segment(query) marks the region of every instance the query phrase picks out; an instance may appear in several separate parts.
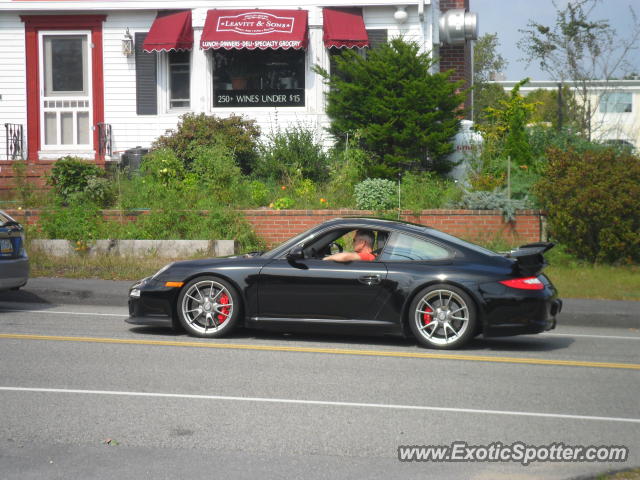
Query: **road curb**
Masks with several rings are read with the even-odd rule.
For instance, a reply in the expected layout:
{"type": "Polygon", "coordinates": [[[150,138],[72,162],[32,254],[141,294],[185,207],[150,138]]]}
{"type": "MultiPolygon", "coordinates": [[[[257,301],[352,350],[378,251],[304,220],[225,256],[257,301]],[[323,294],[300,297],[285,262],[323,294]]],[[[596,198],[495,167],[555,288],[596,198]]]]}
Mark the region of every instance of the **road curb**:
{"type": "MultiPolygon", "coordinates": [[[[28,303],[61,304],[112,306],[126,306],[128,299],[128,289],[133,282],[127,281],[114,281],[91,279],[46,278],[32,278],[22,290],[0,292],[0,302],[5,301],[28,303]]],[[[584,299],[563,299],[563,311],[557,316],[558,326],[606,327],[625,328],[640,328],[640,302],[584,299]]]]}

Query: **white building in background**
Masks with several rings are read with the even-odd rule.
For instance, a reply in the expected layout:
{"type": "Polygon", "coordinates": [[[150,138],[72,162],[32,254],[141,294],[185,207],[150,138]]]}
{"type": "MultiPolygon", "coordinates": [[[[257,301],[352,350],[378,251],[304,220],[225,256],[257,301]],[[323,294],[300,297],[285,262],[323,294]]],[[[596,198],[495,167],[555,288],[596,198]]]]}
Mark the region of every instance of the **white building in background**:
{"type": "MultiPolygon", "coordinates": [[[[587,99],[588,107],[592,113],[591,118],[591,136],[594,141],[608,141],[627,142],[634,145],[640,152],[640,80],[611,80],[607,81],[595,81],[589,82],[587,99]]],[[[523,96],[537,89],[558,90],[558,83],[554,81],[532,81],[519,88],[523,96]]],[[[518,82],[512,81],[499,81],[494,83],[503,86],[506,91],[510,91],[518,82]]],[[[565,84],[574,89],[582,87],[576,83],[569,82],[565,84]]],[[[576,100],[580,101],[581,96],[577,95],[576,100]]]]}

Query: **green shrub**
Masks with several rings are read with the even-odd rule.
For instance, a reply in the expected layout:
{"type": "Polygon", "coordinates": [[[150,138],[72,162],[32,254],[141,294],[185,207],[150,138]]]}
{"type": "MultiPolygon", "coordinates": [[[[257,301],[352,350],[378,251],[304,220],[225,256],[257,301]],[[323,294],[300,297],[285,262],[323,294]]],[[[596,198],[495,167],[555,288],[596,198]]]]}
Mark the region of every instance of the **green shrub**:
{"type": "Polygon", "coordinates": [[[275,200],[270,206],[274,209],[276,210],[291,209],[294,205],[295,204],[294,200],[289,197],[285,196],[286,197],[281,197],[275,200]]]}
{"type": "Polygon", "coordinates": [[[449,204],[456,202],[461,197],[462,192],[453,180],[444,179],[433,172],[413,173],[409,172],[403,176],[401,186],[401,208],[417,211],[427,209],[435,209],[444,207],[449,204]]]}
{"type": "Polygon", "coordinates": [[[182,116],[176,130],[166,135],[160,137],[152,144],[152,149],[168,148],[174,152],[187,168],[194,159],[194,155],[199,147],[209,147],[220,144],[230,148],[237,162],[246,173],[250,172],[257,161],[258,155],[257,144],[260,134],[260,130],[254,120],[247,120],[240,116],[233,115],[226,118],[221,118],[214,115],[209,116],[204,114],[188,113],[182,116]]]}
{"type": "Polygon", "coordinates": [[[116,197],[112,189],[111,183],[104,179],[105,175],[104,170],[94,164],[82,160],[75,157],[67,156],[56,161],[47,181],[63,204],[67,204],[75,198],[80,203],[87,201],[106,207],[116,197]]]}
{"type": "Polygon", "coordinates": [[[101,177],[92,177],[94,176],[88,178],[86,187],[84,192],[80,194],[77,194],[78,201],[83,203],[85,202],[96,203],[98,206],[105,207],[112,205],[116,198],[116,194],[113,183],[109,179],[101,177]]]}
{"type": "Polygon", "coordinates": [[[325,180],[328,169],[328,156],[324,150],[318,134],[314,128],[300,124],[291,126],[283,130],[278,129],[270,134],[260,148],[261,153],[259,162],[254,169],[254,175],[264,178],[269,178],[286,183],[292,183],[299,179],[306,178],[316,181],[325,180]]]}
{"type": "Polygon", "coordinates": [[[99,238],[100,233],[104,227],[104,223],[99,208],[95,204],[83,202],[84,203],[73,202],[66,206],[59,206],[52,208],[43,210],[38,223],[38,228],[41,234],[44,238],[55,239],[65,239],[76,242],[79,241],[83,243],[99,238]]]}
{"type": "Polygon", "coordinates": [[[317,189],[316,184],[312,180],[305,178],[295,183],[294,187],[294,191],[297,196],[304,198],[315,196],[317,189]]]}
{"type": "Polygon", "coordinates": [[[367,210],[385,210],[393,208],[396,204],[397,200],[397,185],[392,181],[378,178],[367,179],[359,183],[355,187],[355,199],[357,208],[367,210]]]}
{"type": "Polygon", "coordinates": [[[515,214],[517,210],[527,208],[527,199],[510,199],[504,190],[497,189],[492,191],[465,191],[462,197],[455,205],[460,208],[472,210],[500,210],[503,214],[505,221],[510,222],[515,221],[515,214]]]}
{"type": "Polygon", "coordinates": [[[326,192],[336,206],[341,206],[347,208],[353,207],[354,197],[354,186],[365,178],[366,166],[370,161],[370,156],[363,150],[351,145],[348,149],[341,148],[332,150],[329,168],[329,177],[326,186],[326,192]]]}
{"type": "Polygon", "coordinates": [[[101,238],[134,239],[158,239],[162,240],[179,239],[198,239],[202,240],[219,239],[233,239],[237,241],[241,249],[245,251],[261,249],[264,245],[254,232],[248,222],[238,213],[228,208],[217,208],[204,212],[177,208],[168,201],[165,209],[158,208],[138,216],[136,221],[121,224],[114,222],[105,222],[100,231],[101,238]]]}
{"type": "Polygon", "coordinates": [[[230,205],[238,198],[242,175],[241,170],[235,160],[231,150],[222,144],[208,147],[197,147],[193,152],[194,159],[191,170],[186,180],[192,190],[194,204],[205,208],[212,204],[218,204],[230,205]]]}
{"type": "Polygon", "coordinates": [[[264,182],[257,180],[253,180],[248,182],[247,187],[251,201],[253,204],[253,206],[265,206],[269,203],[269,199],[272,192],[268,186],[264,182]]]}
{"type": "Polygon", "coordinates": [[[535,186],[535,191],[541,204],[548,214],[549,230],[554,237],[566,246],[568,251],[582,259],[594,262],[640,262],[640,210],[637,203],[640,198],[640,160],[637,156],[608,149],[587,150],[583,151],[551,149],[548,153],[549,162],[542,178],[535,186]]]}
{"type": "Polygon", "coordinates": [[[184,179],[186,172],[184,165],[173,150],[166,148],[161,148],[152,151],[145,156],[141,164],[140,172],[150,180],[166,187],[173,186],[184,179]]]}

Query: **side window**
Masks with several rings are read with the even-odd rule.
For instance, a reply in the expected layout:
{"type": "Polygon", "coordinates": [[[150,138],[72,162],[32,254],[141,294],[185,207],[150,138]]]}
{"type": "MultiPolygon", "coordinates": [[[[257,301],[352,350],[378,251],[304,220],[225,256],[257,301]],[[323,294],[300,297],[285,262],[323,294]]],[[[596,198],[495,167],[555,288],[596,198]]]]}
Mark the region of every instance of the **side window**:
{"type": "Polygon", "coordinates": [[[418,238],[403,234],[395,234],[388,241],[380,257],[381,260],[390,261],[402,261],[441,260],[450,257],[449,251],[442,247],[427,241],[418,238]]]}
{"type": "Polygon", "coordinates": [[[599,109],[600,113],[632,113],[632,96],[631,92],[607,92],[602,95],[600,100],[599,109]]]}
{"type": "Polygon", "coordinates": [[[170,51],[168,53],[169,107],[170,109],[179,108],[188,108],[190,105],[190,51],[170,51]]]}

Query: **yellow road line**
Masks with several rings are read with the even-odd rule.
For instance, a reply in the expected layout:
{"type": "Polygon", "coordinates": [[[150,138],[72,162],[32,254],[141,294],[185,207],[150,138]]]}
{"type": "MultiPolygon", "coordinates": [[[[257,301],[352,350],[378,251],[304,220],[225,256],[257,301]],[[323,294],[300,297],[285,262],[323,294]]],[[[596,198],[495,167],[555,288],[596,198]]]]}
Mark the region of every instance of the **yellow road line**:
{"type": "Polygon", "coordinates": [[[59,341],[93,343],[168,346],[265,351],[294,352],[389,357],[416,358],[451,360],[539,365],[568,366],[640,370],[640,364],[616,363],[582,361],[547,359],[452,354],[424,352],[399,352],[372,350],[329,348],[264,345],[233,344],[227,343],[205,342],[129,339],[123,339],[100,337],[87,337],[53,336],[25,334],[0,334],[0,338],[6,339],[59,341]]]}

